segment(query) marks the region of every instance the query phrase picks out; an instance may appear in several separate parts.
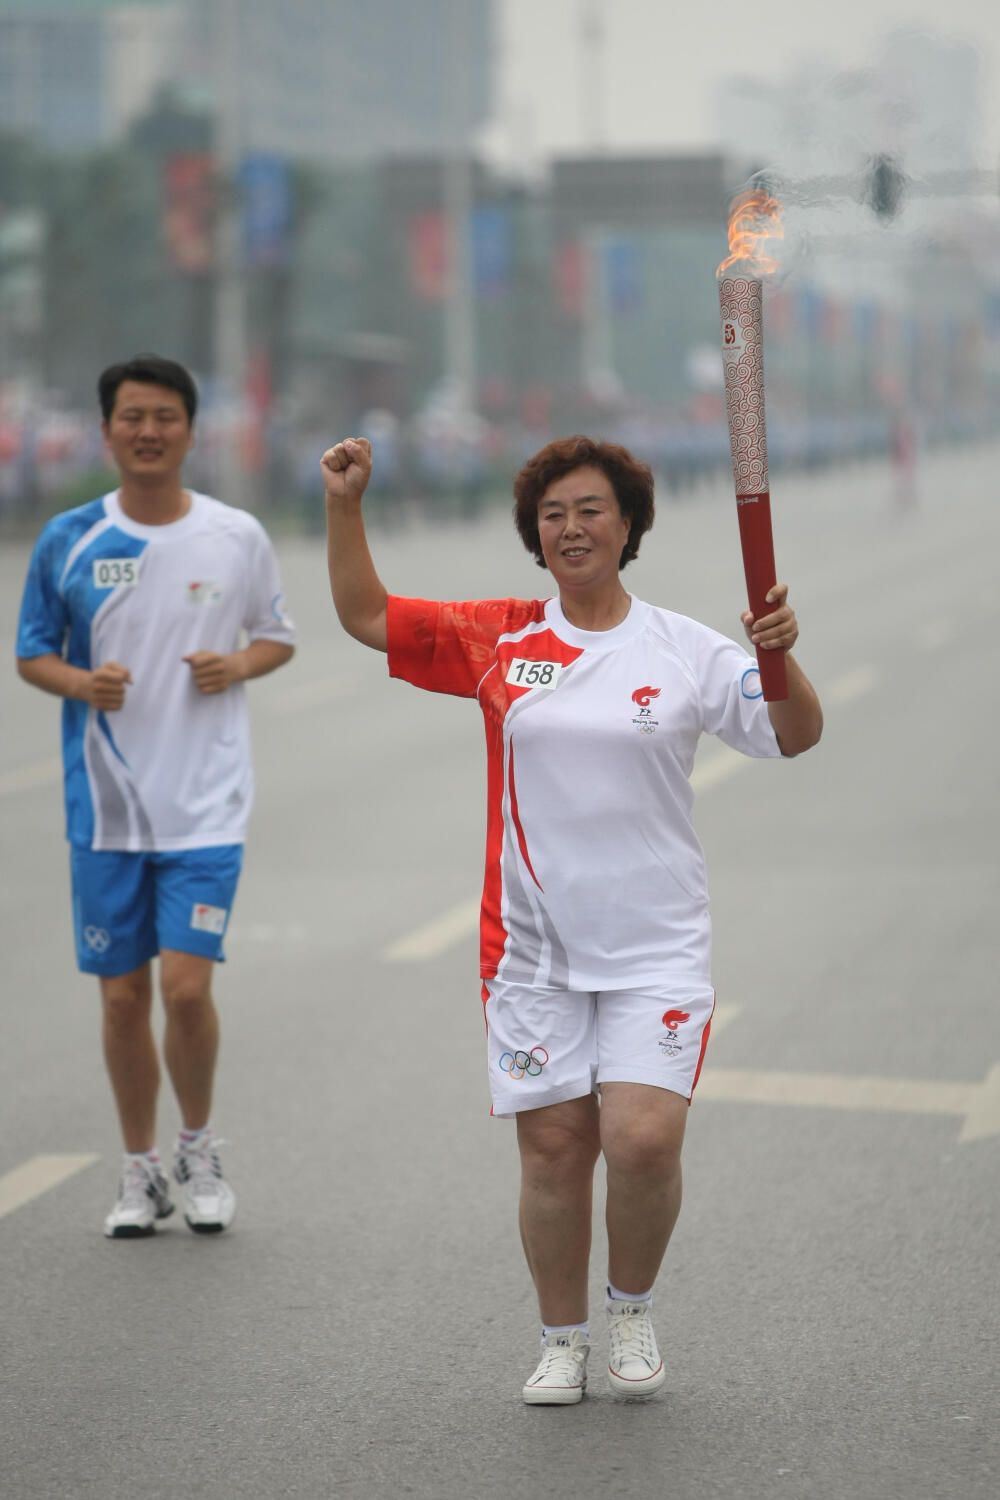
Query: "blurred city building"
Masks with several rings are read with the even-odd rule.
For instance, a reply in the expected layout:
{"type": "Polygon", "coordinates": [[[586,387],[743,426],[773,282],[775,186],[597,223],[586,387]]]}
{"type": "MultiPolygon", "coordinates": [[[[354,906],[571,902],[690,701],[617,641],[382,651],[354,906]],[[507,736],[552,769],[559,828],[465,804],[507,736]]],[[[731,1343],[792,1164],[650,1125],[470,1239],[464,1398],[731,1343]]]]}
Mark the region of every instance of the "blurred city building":
{"type": "MultiPolygon", "coordinates": [[[[491,50],[493,0],[312,0],[228,0],[234,9],[239,81],[239,133],[247,151],[267,151],[318,163],[371,160],[392,153],[447,150],[457,133],[465,137],[488,118],[492,109],[491,50]],[[466,76],[459,99],[450,85],[449,72],[459,66],[466,76]],[[460,41],[463,55],[456,57],[455,47],[460,41]]],[[[220,0],[188,6],[188,44],[184,72],[187,87],[200,89],[211,98],[218,75],[213,13],[220,0]]]]}
{"type": "Polygon", "coordinates": [[[121,354],[152,347],[193,367],[205,398],[195,465],[196,483],[313,506],[317,460],[331,433],[363,430],[378,435],[381,488],[398,493],[482,490],[510,475],[511,465],[556,432],[589,428],[638,446],[677,491],[727,471],[716,280],[731,197],[751,179],[768,181],[788,198],[781,270],[768,286],[764,310],[771,466],[830,463],[890,450],[907,430],[928,442],[976,440],[1000,423],[1000,302],[996,183],[972,162],[979,80],[969,50],[925,36],[900,36],[864,71],[846,75],[806,65],[778,84],[729,83],[720,106],[720,149],[621,156],[602,149],[556,159],[530,174],[489,165],[474,145],[493,98],[492,0],[289,0],[279,9],[260,0],[0,3],[0,33],[7,41],[0,136],[0,512],[66,496],[101,459],[92,413],[94,371],[121,354]],[[74,73],[62,124],[51,101],[61,75],[74,73]],[[44,81],[42,38],[54,71],[44,81]]]}
{"type": "Polygon", "coordinates": [[[354,0],[127,0],[0,0],[0,130],[29,133],[49,147],[81,151],[118,139],[166,85],[189,107],[213,108],[220,77],[218,12],[230,7],[238,78],[238,132],[246,149],[323,162],[374,159],[389,152],[446,150],[457,131],[466,136],[489,118],[491,107],[492,0],[354,0]],[[457,114],[448,74],[458,64],[466,75],[457,114]],[[460,64],[453,52],[457,35],[464,52],[460,64]]]}
{"type": "Polygon", "coordinates": [[[80,152],[120,137],[132,120],[145,111],[160,85],[177,74],[182,62],[186,7],[177,0],[5,0],[0,0],[0,130],[28,135],[57,150],[80,152]]]}

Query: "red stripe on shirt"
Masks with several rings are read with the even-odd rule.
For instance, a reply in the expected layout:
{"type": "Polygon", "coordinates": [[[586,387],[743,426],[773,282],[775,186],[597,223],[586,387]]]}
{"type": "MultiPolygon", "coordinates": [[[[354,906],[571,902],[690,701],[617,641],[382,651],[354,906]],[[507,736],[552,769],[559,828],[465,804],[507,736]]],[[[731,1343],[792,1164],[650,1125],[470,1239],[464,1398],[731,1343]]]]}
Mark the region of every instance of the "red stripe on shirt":
{"type": "Polygon", "coordinates": [[[512,820],[516,831],[519,847],[526,866],[538,890],[543,890],[534,872],[528,852],[525,836],[518,811],[514,775],[513,752],[513,745],[511,744],[508,757],[508,785],[512,820]]]}

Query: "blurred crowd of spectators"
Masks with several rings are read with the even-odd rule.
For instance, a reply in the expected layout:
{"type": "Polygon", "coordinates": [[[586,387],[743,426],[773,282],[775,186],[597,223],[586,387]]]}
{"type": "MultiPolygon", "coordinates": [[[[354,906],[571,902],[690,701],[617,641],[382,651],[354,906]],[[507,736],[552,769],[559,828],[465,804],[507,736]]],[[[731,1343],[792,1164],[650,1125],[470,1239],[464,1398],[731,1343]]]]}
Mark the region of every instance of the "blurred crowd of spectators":
{"type": "MultiPolygon", "coordinates": [[[[467,501],[507,491],[515,468],[554,433],[519,422],[498,422],[433,403],[407,423],[379,408],[360,414],[355,431],[371,438],[376,458],[371,490],[374,505],[421,499],[430,503],[457,495],[467,501]]],[[[52,400],[40,412],[0,410],[0,520],[33,524],[55,511],[89,499],[114,478],[107,462],[97,413],[67,410],[52,400]]],[[[224,411],[206,409],[199,415],[196,446],[187,468],[191,484],[211,492],[221,490],[221,445],[233,442],[246,483],[245,504],[286,515],[291,525],[318,519],[319,459],[327,444],[343,434],[305,430],[277,410],[264,427],[224,411]]],[[[911,450],[922,444],[974,440],[984,434],[951,416],[946,427],[921,428],[903,412],[886,409],[858,415],[768,420],[770,468],[820,468],[882,455],[895,460],[903,443],[911,450]]],[[[621,442],[651,463],[662,487],[679,494],[729,474],[729,439],[725,420],[693,420],[681,413],[618,410],[582,424],[609,440],[621,442]]]]}

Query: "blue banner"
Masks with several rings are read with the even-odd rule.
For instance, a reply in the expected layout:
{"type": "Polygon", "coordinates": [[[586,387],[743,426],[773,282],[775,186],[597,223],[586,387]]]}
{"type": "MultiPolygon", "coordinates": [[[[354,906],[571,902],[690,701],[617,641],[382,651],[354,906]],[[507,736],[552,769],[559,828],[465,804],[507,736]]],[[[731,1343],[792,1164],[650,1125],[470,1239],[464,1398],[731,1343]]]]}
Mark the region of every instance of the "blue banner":
{"type": "Polygon", "coordinates": [[[266,154],[255,154],[244,159],[240,168],[239,177],[242,199],[242,245],[244,265],[250,268],[281,267],[287,265],[292,217],[292,186],[289,162],[285,158],[266,154]]]}
{"type": "Polygon", "coordinates": [[[471,217],[472,257],[476,295],[483,300],[497,300],[510,290],[513,255],[513,233],[511,213],[505,208],[493,206],[482,206],[475,209],[471,217]]]}
{"type": "Polygon", "coordinates": [[[606,246],[605,268],[608,304],[612,311],[622,313],[637,310],[642,303],[642,263],[640,247],[636,241],[619,240],[613,241],[606,246]]]}

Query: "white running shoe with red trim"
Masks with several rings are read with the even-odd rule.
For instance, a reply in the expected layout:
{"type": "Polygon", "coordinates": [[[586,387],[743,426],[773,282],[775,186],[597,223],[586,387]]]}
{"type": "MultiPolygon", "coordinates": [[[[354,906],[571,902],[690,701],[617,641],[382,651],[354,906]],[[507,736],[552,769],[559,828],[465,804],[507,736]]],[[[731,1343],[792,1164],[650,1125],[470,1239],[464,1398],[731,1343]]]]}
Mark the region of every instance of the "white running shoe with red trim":
{"type": "Polygon", "coordinates": [[[191,1230],[198,1233],[218,1233],[229,1227],[235,1215],[236,1205],[235,1195],[223,1176],[217,1149],[223,1142],[207,1130],[194,1142],[179,1141],[174,1156],[174,1176],[181,1189],[185,1220],[191,1230]]]}
{"type": "Polygon", "coordinates": [[[155,1222],[169,1216],[175,1210],[169,1196],[169,1185],[163,1173],[152,1163],[139,1157],[125,1156],[116,1202],[104,1222],[104,1234],[111,1238],[130,1238],[151,1236],[155,1231],[155,1222]]]}

